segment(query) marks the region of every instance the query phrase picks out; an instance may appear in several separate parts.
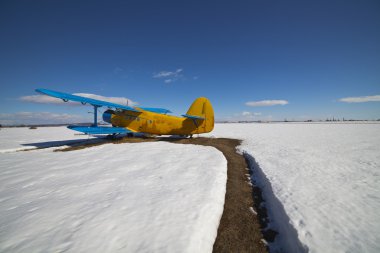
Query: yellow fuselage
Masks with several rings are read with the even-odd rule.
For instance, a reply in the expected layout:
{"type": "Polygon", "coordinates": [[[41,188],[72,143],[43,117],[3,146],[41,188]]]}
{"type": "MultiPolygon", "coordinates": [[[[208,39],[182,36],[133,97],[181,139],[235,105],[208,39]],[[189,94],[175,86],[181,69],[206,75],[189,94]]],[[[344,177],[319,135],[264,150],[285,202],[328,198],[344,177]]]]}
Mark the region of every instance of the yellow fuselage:
{"type": "Polygon", "coordinates": [[[142,111],[141,113],[127,112],[116,112],[112,117],[111,121],[113,126],[124,127],[134,132],[140,132],[152,134],[163,135],[186,135],[202,133],[206,133],[212,131],[213,128],[207,127],[207,119],[203,120],[195,120],[183,117],[179,117],[168,115],[155,113],[146,111],[142,111]]]}
{"type": "Polygon", "coordinates": [[[135,107],[139,112],[127,111],[119,111],[113,113],[110,120],[113,126],[124,127],[133,132],[139,132],[160,135],[188,135],[211,132],[214,127],[214,112],[210,102],[207,98],[201,97],[196,99],[190,107],[185,117],[180,117],[157,113],[145,110],[141,108],[135,107]],[[195,120],[194,116],[199,118],[195,120]]]}

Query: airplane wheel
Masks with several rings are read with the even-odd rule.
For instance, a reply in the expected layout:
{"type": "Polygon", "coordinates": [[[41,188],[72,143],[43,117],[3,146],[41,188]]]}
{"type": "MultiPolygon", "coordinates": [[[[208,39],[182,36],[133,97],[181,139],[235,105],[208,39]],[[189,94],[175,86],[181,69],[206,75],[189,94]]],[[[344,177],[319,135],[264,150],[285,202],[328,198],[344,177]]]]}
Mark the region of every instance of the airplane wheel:
{"type": "Polygon", "coordinates": [[[133,137],[133,133],[129,133],[128,132],[127,137],[133,137]]]}
{"type": "Polygon", "coordinates": [[[193,135],[190,135],[190,139],[194,138],[193,137],[193,135]]]}
{"type": "Polygon", "coordinates": [[[108,136],[105,138],[113,140],[116,139],[117,134],[113,133],[113,134],[106,135],[108,136]]]}

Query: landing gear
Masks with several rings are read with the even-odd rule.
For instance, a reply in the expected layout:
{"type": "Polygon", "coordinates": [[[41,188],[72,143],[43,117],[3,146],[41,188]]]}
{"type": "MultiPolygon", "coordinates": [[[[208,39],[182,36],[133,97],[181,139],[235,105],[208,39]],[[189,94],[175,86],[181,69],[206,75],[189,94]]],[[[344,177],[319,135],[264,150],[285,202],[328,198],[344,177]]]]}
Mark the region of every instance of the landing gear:
{"type": "MultiPolygon", "coordinates": [[[[178,135],[178,137],[183,138],[192,138],[193,135],[192,134],[190,135],[178,135]]],[[[174,134],[173,136],[175,136],[174,134]]]]}
{"type": "Polygon", "coordinates": [[[128,132],[127,137],[133,137],[134,136],[133,133],[129,133],[128,132]]]}
{"type": "Polygon", "coordinates": [[[105,137],[108,139],[113,140],[117,139],[118,134],[114,133],[112,134],[110,134],[105,137]]]}

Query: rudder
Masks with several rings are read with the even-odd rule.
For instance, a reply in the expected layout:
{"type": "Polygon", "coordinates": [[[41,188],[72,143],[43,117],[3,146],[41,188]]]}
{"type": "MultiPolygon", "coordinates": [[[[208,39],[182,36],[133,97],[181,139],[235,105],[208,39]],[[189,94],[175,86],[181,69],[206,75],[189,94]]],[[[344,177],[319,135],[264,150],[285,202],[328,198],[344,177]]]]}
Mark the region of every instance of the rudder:
{"type": "Polygon", "coordinates": [[[205,119],[200,122],[199,129],[203,132],[210,132],[213,130],[214,126],[214,112],[211,103],[207,98],[203,97],[198,97],[192,104],[187,112],[187,115],[195,116],[205,118],[205,119]]]}

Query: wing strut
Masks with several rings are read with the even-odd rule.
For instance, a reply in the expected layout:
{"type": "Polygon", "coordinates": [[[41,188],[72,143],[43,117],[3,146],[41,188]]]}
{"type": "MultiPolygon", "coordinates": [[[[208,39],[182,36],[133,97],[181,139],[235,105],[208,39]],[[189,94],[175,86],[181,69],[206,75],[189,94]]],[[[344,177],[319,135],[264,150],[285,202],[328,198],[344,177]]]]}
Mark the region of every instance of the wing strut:
{"type": "Polygon", "coordinates": [[[96,127],[98,126],[97,121],[97,115],[98,109],[97,111],[98,107],[99,106],[93,105],[94,109],[94,121],[93,126],[96,127]]]}

